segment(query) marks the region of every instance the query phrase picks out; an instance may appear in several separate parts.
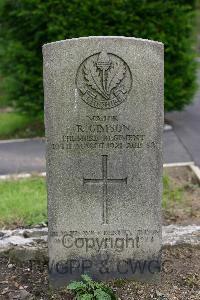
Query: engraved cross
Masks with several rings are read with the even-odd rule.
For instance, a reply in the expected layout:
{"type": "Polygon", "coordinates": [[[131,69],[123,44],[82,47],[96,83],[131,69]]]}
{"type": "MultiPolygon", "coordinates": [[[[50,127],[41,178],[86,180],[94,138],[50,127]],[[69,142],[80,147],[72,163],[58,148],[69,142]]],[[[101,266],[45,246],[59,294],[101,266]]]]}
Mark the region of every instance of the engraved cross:
{"type": "Polygon", "coordinates": [[[102,214],[103,224],[108,224],[108,193],[107,188],[108,184],[117,183],[123,183],[127,184],[127,176],[126,178],[118,179],[114,179],[108,178],[108,156],[106,155],[102,155],[102,178],[98,179],[89,179],[83,178],[83,185],[88,183],[101,184],[102,184],[103,190],[103,212],[102,214]]]}

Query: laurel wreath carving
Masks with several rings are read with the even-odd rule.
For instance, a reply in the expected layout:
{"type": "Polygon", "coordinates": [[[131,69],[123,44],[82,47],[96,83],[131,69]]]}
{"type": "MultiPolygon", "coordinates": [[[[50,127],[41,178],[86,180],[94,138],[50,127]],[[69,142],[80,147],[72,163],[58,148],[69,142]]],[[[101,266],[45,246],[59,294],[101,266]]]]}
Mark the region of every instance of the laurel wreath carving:
{"type": "Polygon", "coordinates": [[[122,62],[113,62],[112,61],[111,66],[106,72],[106,86],[102,81],[101,71],[97,69],[96,62],[90,60],[85,63],[83,71],[84,71],[84,76],[86,80],[88,85],[92,87],[92,88],[106,99],[108,100],[110,97],[111,91],[118,86],[119,83],[121,82],[125,75],[126,71],[126,67],[124,63],[122,62]]]}

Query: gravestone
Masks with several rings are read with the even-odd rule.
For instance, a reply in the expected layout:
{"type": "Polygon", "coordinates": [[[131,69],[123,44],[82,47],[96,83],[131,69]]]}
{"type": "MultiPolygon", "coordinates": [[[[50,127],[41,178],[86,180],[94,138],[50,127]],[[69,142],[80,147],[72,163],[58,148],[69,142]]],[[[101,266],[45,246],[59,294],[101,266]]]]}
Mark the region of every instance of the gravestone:
{"type": "Polygon", "coordinates": [[[95,279],[105,280],[115,278],[137,278],[143,280],[157,279],[159,277],[161,240],[161,218],[160,213],[162,189],[162,142],[163,120],[163,44],[155,41],[124,37],[88,37],[72,39],[50,43],[43,46],[44,69],[45,119],[47,146],[46,155],[47,163],[48,214],[49,222],[49,260],[50,280],[54,286],[61,286],[74,279],[79,279],[81,274],[88,273],[95,279]]]}

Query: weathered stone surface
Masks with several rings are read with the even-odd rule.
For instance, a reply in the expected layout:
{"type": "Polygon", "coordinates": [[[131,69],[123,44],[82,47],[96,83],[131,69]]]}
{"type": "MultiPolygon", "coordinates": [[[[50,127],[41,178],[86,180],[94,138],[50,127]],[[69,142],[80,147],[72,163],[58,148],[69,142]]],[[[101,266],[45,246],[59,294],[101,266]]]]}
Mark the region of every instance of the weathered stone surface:
{"type": "Polygon", "coordinates": [[[47,44],[43,46],[44,66],[45,120],[47,143],[47,177],[49,217],[49,244],[50,276],[53,284],[63,285],[68,281],[79,278],[81,273],[88,272],[95,278],[103,280],[112,278],[133,277],[144,279],[156,279],[160,264],[161,232],[160,208],[162,189],[161,179],[162,171],[163,93],[163,43],[146,40],[122,37],[90,37],[63,41],[47,44]],[[135,266],[135,262],[142,264],[142,272],[135,266]]]}
{"type": "Polygon", "coordinates": [[[200,244],[200,226],[196,225],[180,226],[172,224],[171,225],[165,226],[162,228],[163,242],[163,247],[168,246],[186,245],[199,246],[200,244]]]}
{"type": "MultiPolygon", "coordinates": [[[[24,238],[24,232],[27,232],[27,230],[7,230],[3,231],[4,238],[0,239],[0,256],[7,256],[15,261],[19,261],[21,262],[29,260],[38,261],[43,262],[48,260],[47,251],[47,237],[46,239],[47,232],[47,228],[44,228],[39,231],[36,227],[35,229],[31,229],[30,235],[37,236],[37,238],[24,238]],[[20,236],[20,239],[17,238],[20,236]]],[[[163,248],[171,246],[188,245],[196,247],[200,247],[200,226],[196,225],[181,226],[175,225],[162,226],[162,246],[163,248]]]]}

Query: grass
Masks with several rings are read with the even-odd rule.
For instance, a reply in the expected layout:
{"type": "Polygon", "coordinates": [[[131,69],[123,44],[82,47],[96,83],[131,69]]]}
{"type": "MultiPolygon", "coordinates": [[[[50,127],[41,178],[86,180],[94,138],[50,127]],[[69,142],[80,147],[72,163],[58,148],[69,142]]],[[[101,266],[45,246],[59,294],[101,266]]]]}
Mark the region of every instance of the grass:
{"type": "Polygon", "coordinates": [[[180,202],[182,198],[183,194],[183,188],[179,187],[175,187],[173,184],[172,180],[166,175],[164,175],[163,178],[163,194],[162,205],[163,209],[166,209],[171,206],[175,203],[180,202]]]}
{"type": "Polygon", "coordinates": [[[24,226],[36,224],[43,222],[47,220],[47,211],[46,206],[47,200],[45,183],[45,179],[41,177],[32,177],[27,179],[13,180],[0,181],[0,193],[1,197],[0,206],[0,227],[12,225],[15,226],[24,226]]]}
{"type": "MultiPolygon", "coordinates": [[[[5,227],[14,226],[14,227],[21,226],[27,226],[36,224],[44,222],[47,220],[47,199],[45,183],[45,179],[37,176],[26,179],[12,180],[0,181],[0,193],[1,197],[0,206],[0,227],[7,226],[5,227]]],[[[179,188],[173,186],[169,177],[165,175],[163,178],[164,185],[163,198],[163,207],[164,209],[173,202],[180,201],[182,194],[182,190],[179,188]]]]}
{"type": "Polygon", "coordinates": [[[15,112],[2,112],[4,113],[0,113],[0,139],[18,138],[22,138],[38,136],[42,136],[44,130],[43,125],[43,121],[37,118],[35,119],[29,117],[29,116],[25,115],[15,112]]]}
{"type": "Polygon", "coordinates": [[[5,138],[11,136],[17,132],[18,131],[24,129],[28,125],[29,121],[28,117],[24,115],[19,114],[14,112],[9,112],[7,113],[1,113],[0,116],[0,138],[5,138]]]}

